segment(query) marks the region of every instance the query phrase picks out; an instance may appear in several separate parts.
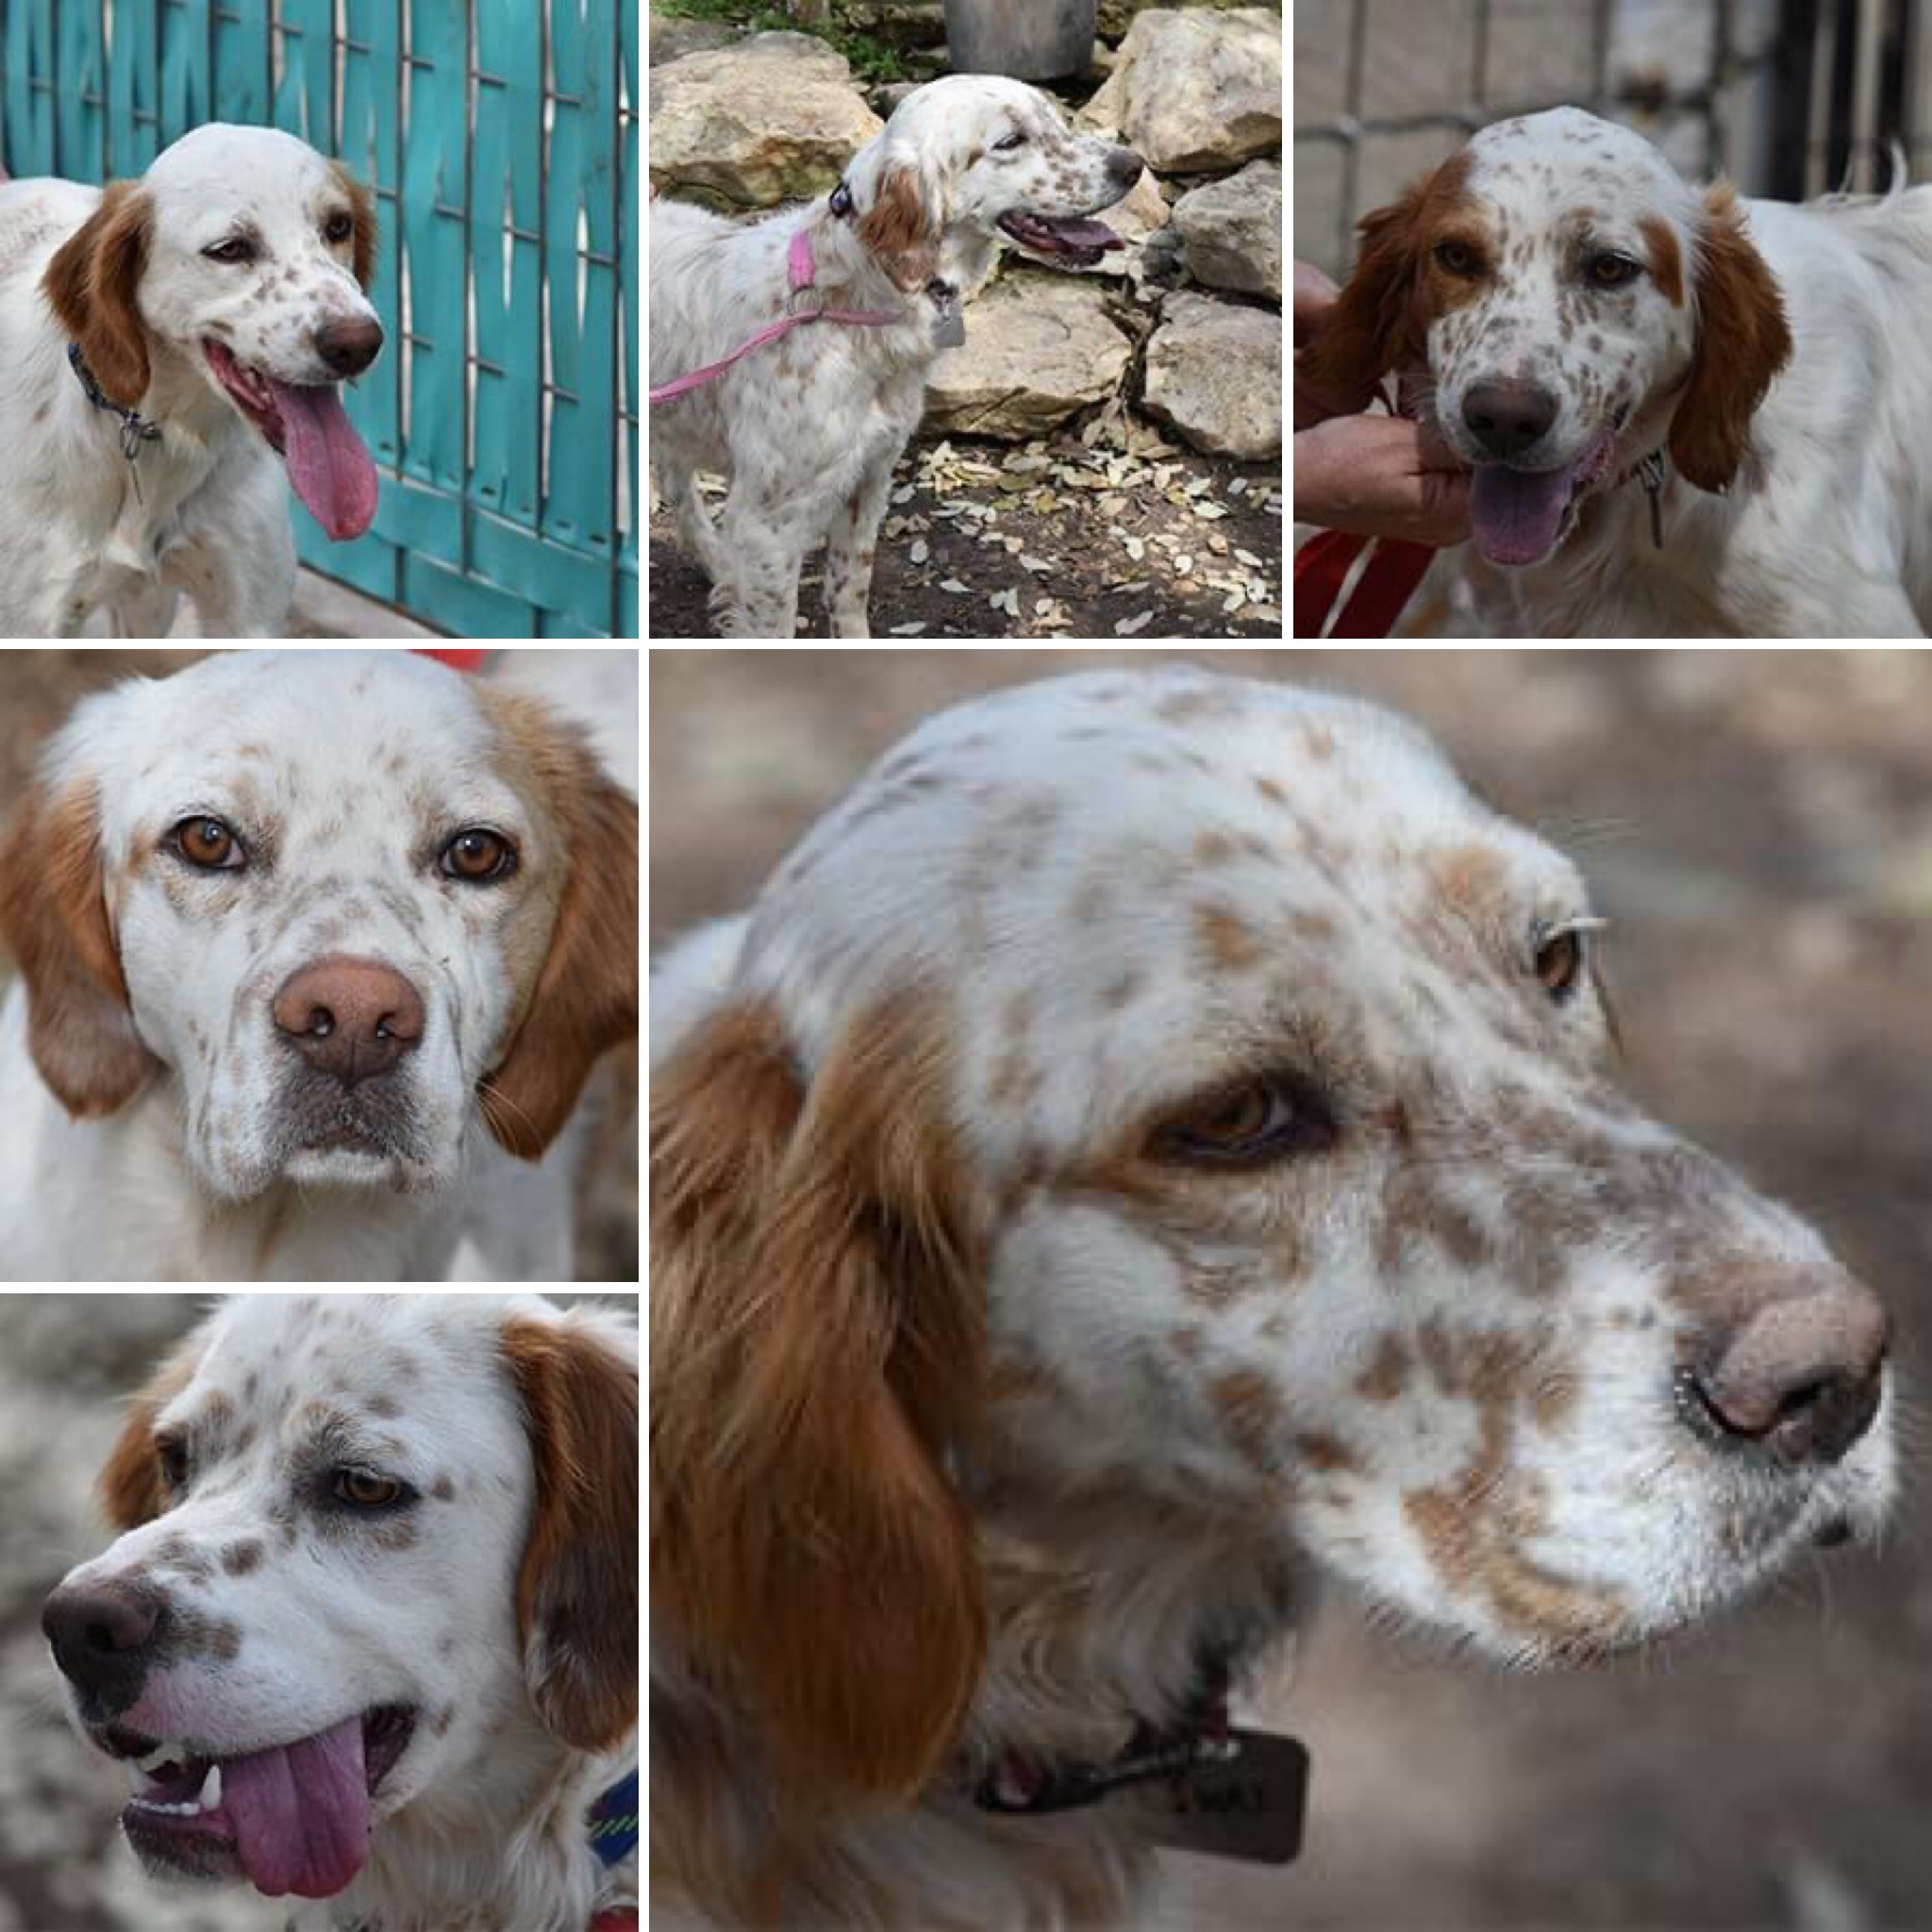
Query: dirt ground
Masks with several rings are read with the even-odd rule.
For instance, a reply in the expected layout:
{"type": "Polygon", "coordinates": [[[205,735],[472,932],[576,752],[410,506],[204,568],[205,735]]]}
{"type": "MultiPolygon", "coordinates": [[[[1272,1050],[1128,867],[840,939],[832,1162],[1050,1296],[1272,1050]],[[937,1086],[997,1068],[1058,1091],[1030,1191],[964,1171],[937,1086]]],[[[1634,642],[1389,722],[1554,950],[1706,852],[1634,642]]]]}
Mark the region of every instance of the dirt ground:
{"type": "MultiPolygon", "coordinates": [[[[916,444],[901,463],[878,544],[870,610],[872,635],[932,639],[1080,636],[1241,638],[1282,634],[1280,465],[1236,464],[1169,448],[1143,456],[1089,449],[1063,434],[1023,448],[964,441],[916,444]]],[[[652,639],[710,638],[708,580],[677,539],[675,516],[652,512],[647,630],[652,639]]],[[[822,548],[806,562],[798,621],[800,637],[825,636],[822,548]]]]}
{"type": "MultiPolygon", "coordinates": [[[[1881,1552],[1820,1555],[1751,1608],[1636,1659],[1579,1674],[1505,1675],[1374,1628],[1339,1591],[1268,1713],[1308,1743],[1315,1766],[1307,1855],[1294,1868],[1265,1873],[1184,1861],[1162,1925],[1197,1932],[1926,1932],[1932,1925],[1932,1542],[1927,1537],[1925,1391],[1932,1379],[1932,654],[1921,652],[1314,651],[1194,653],[1210,665],[1325,684],[1393,703],[1425,722],[1489,797],[1578,855],[1613,923],[1608,962],[1635,1088],[1646,1104],[1811,1216],[1895,1310],[1911,1470],[1895,1529],[1881,1552]]],[[[740,905],[804,827],[902,730],[935,707],[1001,684],[1124,655],[1099,652],[657,652],[652,656],[653,930],[659,938],[740,905]]]]}

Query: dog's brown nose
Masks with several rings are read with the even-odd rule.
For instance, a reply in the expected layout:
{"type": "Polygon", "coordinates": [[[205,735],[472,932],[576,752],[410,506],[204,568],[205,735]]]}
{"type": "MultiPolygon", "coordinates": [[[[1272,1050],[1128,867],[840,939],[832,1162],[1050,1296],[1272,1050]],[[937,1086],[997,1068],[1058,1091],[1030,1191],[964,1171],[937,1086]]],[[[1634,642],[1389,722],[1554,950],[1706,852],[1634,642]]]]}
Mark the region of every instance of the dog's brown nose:
{"type": "Polygon", "coordinates": [[[1847,1276],[1770,1303],[1749,1312],[1703,1367],[1685,1371],[1679,1379],[1688,1420],[1705,1435],[1761,1444],[1789,1462],[1829,1462],[1840,1459],[1869,1428],[1880,1403],[1890,1323],[1884,1307],[1871,1291],[1847,1276]]]}

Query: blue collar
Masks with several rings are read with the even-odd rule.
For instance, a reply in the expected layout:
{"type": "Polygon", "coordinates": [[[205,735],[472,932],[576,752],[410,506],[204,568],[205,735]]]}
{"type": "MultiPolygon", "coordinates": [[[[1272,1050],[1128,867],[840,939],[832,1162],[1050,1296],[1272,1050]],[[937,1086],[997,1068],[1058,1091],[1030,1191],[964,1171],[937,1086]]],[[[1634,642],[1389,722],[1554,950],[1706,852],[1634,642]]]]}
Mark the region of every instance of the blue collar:
{"type": "Polygon", "coordinates": [[[616,1865],[637,1847],[640,1834],[638,1810],[639,1774],[635,1767],[624,1778],[605,1791],[592,1806],[589,1815],[589,1833],[591,1845],[603,1865],[616,1865]]]}
{"type": "Polygon", "coordinates": [[[86,362],[79,342],[69,343],[68,359],[89,400],[95,408],[114,416],[121,424],[119,438],[123,455],[132,466],[145,441],[158,440],[162,433],[158,425],[131,408],[119,405],[105,393],[86,362]]]}

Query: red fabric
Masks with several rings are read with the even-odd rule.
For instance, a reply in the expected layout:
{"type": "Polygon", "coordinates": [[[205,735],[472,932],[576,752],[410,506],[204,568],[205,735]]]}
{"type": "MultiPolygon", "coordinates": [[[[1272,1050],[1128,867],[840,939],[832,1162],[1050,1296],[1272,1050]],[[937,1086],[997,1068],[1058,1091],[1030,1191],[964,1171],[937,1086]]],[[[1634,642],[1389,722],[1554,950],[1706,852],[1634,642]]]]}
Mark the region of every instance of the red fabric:
{"type": "Polygon", "coordinates": [[[1336,530],[1323,530],[1299,548],[1295,559],[1295,637],[1318,639],[1356,559],[1369,543],[1375,545],[1362,576],[1329,635],[1336,639],[1388,637],[1434,555],[1430,547],[1400,540],[1369,538],[1336,530]]]}

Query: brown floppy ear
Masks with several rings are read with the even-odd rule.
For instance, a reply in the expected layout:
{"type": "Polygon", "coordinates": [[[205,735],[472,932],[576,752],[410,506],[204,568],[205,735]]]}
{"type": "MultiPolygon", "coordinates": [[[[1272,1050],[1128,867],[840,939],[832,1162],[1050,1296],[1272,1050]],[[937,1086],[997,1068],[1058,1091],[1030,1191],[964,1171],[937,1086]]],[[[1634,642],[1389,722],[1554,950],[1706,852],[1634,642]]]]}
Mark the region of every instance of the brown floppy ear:
{"type": "Polygon", "coordinates": [[[513,763],[532,774],[558,826],[569,867],[542,964],[508,1051],[478,1089],[481,1110],[493,1137],[511,1154],[529,1160],[540,1157],[568,1119],[597,1059],[607,1049],[635,1037],[638,1024],[638,808],[635,800],[602,774],[591,755],[574,734],[559,729],[548,710],[520,697],[486,692],[484,701],[513,748],[513,763]]]}
{"type": "Polygon", "coordinates": [[[857,224],[858,240],[900,290],[910,292],[924,288],[933,275],[938,264],[938,225],[924,203],[919,175],[909,166],[895,164],[881,172],[873,202],[857,224]]]}
{"type": "Polygon", "coordinates": [[[342,162],[333,161],[330,165],[341,188],[350,200],[353,223],[352,270],[358,283],[365,292],[372,287],[375,273],[378,228],[375,198],[372,191],[356,178],[342,162]]]}
{"type": "Polygon", "coordinates": [[[76,343],[104,393],[122,408],[134,408],[148,387],[150,373],[144,327],[136,298],[149,250],[150,202],[135,183],[120,182],[108,185],[90,219],[55,253],[42,277],[42,288],[61,329],[76,343]]]}
{"type": "Polygon", "coordinates": [[[1672,423],[1667,442],[1674,464],[1688,481],[1706,491],[1722,491],[1731,483],[1749,447],[1750,422],[1774,377],[1790,359],[1792,343],[1778,281],[1749,239],[1731,183],[1715,183],[1706,193],[1707,223],[1697,252],[1696,290],[1698,347],[1689,380],[1672,423]]]}
{"type": "Polygon", "coordinates": [[[1386,375],[1424,363],[1430,310],[1425,291],[1427,250],[1441,223],[1460,203],[1468,164],[1466,155],[1458,154],[1406,191],[1396,202],[1364,215],[1357,224],[1361,241],[1356,266],[1332,308],[1321,319],[1313,342],[1296,352],[1296,380],[1311,387],[1338,408],[1359,408],[1374,385],[1386,375]]]}
{"type": "Polygon", "coordinates": [[[83,1118],[109,1114],[131,1098],[157,1064],[137,1036],[106,903],[95,795],[88,786],[74,784],[53,798],[38,787],[17,807],[0,841],[0,934],[19,962],[29,997],[29,1049],[41,1075],[72,1115],[83,1118]]]}
{"type": "Polygon", "coordinates": [[[504,1325],[503,1349],[522,1398],[536,1475],[536,1505],[521,1569],[517,1597],[519,1630],[532,1699],[548,1730],[582,1750],[609,1750],[637,1726],[638,1374],[635,1362],[595,1321],[578,1313],[552,1323],[512,1317],[504,1325]]]}
{"type": "Polygon", "coordinates": [[[695,1672],[736,1699],[763,1729],[782,1780],[807,1805],[908,1800],[956,1739],[984,1657],[984,1614],[974,1531],[942,1466],[980,1389],[983,1337],[979,1242],[968,1223],[957,1147],[943,1121],[947,1067],[933,1012],[909,1000],[883,1003],[845,1029],[806,1091],[774,1009],[757,1001],[723,1008],[699,1026],[652,1079],[652,1584],[695,1672]]]}
{"type": "Polygon", "coordinates": [[[169,1506],[153,1431],[158,1412],[192,1381],[200,1353],[200,1341],[193,1341],[167,1361],[130,1403],[126,1423],[98,1478],[97,1492],[106,1518],[115,1530],[123,1533],[162,1514],[169,1506]]]}

